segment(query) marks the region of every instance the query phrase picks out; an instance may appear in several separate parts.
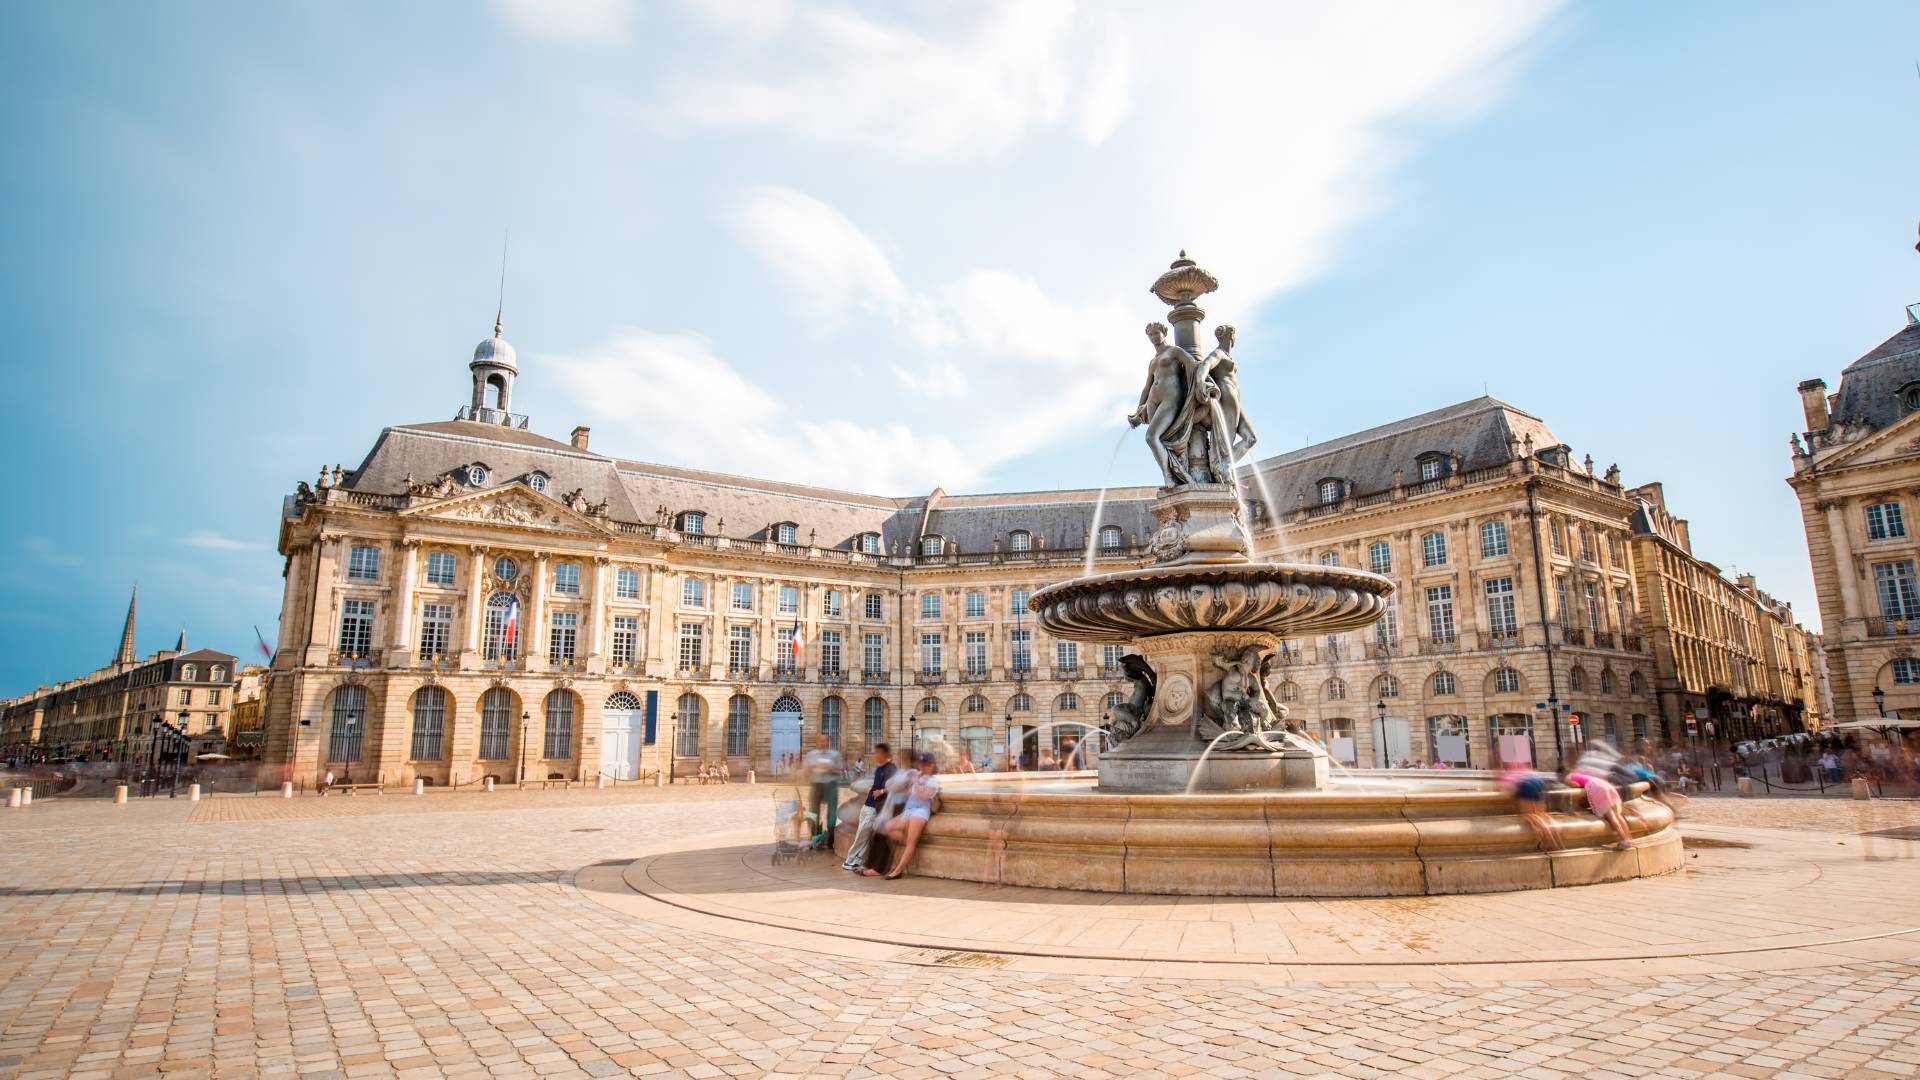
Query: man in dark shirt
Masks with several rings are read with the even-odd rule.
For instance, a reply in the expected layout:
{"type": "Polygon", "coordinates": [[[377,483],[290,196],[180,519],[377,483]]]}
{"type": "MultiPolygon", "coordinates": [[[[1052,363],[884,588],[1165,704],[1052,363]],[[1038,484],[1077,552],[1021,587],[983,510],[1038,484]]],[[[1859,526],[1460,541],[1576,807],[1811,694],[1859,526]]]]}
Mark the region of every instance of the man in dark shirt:
{"type": "Polygon", "coordinates": [[[860,873],[864,868],[879,814],[887,798],[887,784],[897,768],[891,761],[890,748],[885,741],[873,745],[871,756],[874,767],[867,786],[867,794],[861,810],[857,831],[843,863],[843,869],[860,873]]]}

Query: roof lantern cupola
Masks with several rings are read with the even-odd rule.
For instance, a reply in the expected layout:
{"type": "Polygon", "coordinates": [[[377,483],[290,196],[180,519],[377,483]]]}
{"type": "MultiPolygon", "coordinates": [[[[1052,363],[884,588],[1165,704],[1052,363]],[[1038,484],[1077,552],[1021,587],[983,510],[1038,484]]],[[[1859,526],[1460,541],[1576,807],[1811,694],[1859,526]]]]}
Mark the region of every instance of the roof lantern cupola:
{"type": "Polygon", "coordinates": [[[469,367],[472,380],[471,420],[515,426],[518,420],[511,413],[511,395],[513,382],[517,374],[517,357],[514,347],[502,337],[502,320],[497,313],[493,335],[476,345],[469,367]]]}

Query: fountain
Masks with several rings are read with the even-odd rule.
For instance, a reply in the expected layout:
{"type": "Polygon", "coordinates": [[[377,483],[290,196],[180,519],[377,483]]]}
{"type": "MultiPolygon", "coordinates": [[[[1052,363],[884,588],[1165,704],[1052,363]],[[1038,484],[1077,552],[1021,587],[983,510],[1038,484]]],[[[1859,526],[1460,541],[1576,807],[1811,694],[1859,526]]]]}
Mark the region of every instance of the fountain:
{"type": "Polygon", "coordinates": [[[1235,465],[1256,439],[1240,404],[1232,327],[1218,328],[1218,347],[1202,355],[1195,330],[1206,314],[1194,301],[1219,287],[1216,279],[1183,253],[1152,285],[1173,327],[1151,322],[1148,377],[1131,424],[1141,428],[1165,480],[1153,505],[1152,565],[1061,582],[1032,594],[1028,606],[1045,630],[1061,639],[1132,645],[1124,664],[1132,696],[1110,710],[1110,750],[1098,756],[1096,783],[1049,774],[950,781],[916,859],[915,872],[938,877],[1114,892],[1292,896],[1385,895],[1493,891],[1618,880],[1677,870],[1681,848],[1671,812],[1634,789],[1626,805],[1637,844],[1613,851],[1605,825],[1580,811],[1577,790],[1553,793],[1564,848],[1546,852],[1489,774],[1459,770],[1332,776],[1327,752],[1295,726],[1269,688],[1280,640],[1361,629],[1379,620],[1394,586],[1387,577],[1350,568],[1255,561],[1235,465]],[[1009,815],[1003,795],[1016,784],[1022,795],[1009,815]]]}

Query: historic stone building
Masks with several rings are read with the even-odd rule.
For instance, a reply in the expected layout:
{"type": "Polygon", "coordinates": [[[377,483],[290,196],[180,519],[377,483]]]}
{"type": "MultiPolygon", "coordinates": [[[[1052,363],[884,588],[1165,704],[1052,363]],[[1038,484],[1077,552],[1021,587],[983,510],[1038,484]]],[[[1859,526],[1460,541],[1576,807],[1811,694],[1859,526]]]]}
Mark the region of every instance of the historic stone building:
{"type": "MultiPolygon", "coordinates": [[[[1079,743],[1126,687],[1118,647],[1052,640],[1035,626],[1025,600],[1037,588],[1086,572],[1145,565],[1153,488],[1079,491],[880,497],[632,461],[595,452],[583,427],[564,442],[542,437],[506,408],[518,362],[496,328],[470,364],[473,397],[454,420],[387,427],[358,467],[329,469],[284,502],[279,543],[287,564],[279,644],[266,696],[266,759],[296,775],[445,783],[685,773],[724,758],[734,775],[780,773],[823,730],[851,754],[883,738],[898,744],[942,740],[981,767],[1042,763],[1079,743]]],[[[1265,460],[1245,473],[1260,555],[1372,568],[1398,583],[1393,614],[1368,631],[1288,644],[1276,693],[1347,762],[1490,765],[1497,747],[1550,765],[1579,738],[1660,735],[1655,660],[1641,624],[1632,542],[1635,504],[1612,468],[1598,476],[1535,417],[1486,397],[1265,460]]]]}
{"type": "Polygon", "coordinates": [[[160,650],[141,660],[133,649],[137,596],[130,603],[114,658],[109,664],[85,675],[35,690],[7,702],[0,712],[0,748],[19,757],[30,753],[116,758],[144,756],[158,719],[195,738],[197,747],[207,739],[223,742],[233,701],[237,664],[235,656],[208,649],[186,651],[184,630],[174,650],[160,650]]]}
{"type": "Polygon", "coordinates": [[[1793,473],[1789,481],[1799,499],[1818,598],[1835,721],[1873,717],[1876,690],[1883,692],[1886,711],[1920,718],[1920,657],[1914,653],[1915,634],[1920,634],[1920,540],[1906,522],[1920,501],[1920,304],[1908,309],[1906,326],[1843,369],[1838,391],[1829,396],[1825,381],[1815,378],[1799,384],[1805,430],[1793,436],[1793,473]]]}

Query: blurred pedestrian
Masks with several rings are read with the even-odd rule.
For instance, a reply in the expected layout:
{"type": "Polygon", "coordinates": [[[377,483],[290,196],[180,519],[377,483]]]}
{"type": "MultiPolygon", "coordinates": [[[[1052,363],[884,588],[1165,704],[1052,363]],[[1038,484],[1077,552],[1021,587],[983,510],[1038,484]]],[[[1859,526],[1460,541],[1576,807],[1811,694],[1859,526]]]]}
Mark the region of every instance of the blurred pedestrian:
{"type": "Polygon", "coordinates": [[[1613,828],[1620,838],[1614,846],[1616,850],[1625,851],[1633,846],[1631,831],[1625,817],[1619,789],[1603,777],[1577,768],[1568,774],[1567,781],[1583,789],[1591,811],[1613,828]]]}
{"type": "Polygon", "coordinates": [[[888,796],[888,783],[899,769],[891,760],[890,744],[879,742],[874,745],[870,754],[874,767],[868,781],[855,836],[842,863],[844,869],[877,877],[877,872],[867,868],[867,858],[877,827],[878,820],[888,796]]]}
{"type": "Polygon", "coordinates": [[[1551,819],[1546,805],[1549,777],[1518,762],[1503,762],[1499,782],[1515,800],[1517,813],[1533,831],[1547,850],[1558,850],[1561,846],[1558,831],[1551,819]]]}
{"type": "Polygon", "coordinates": [[[837,823],[838,786],[844,770],[844,760],[839,752],[833,749],[827,736],[823,734],[817,738],[815,749],[806,754],[802,764],[803,778],[808,785],[808,811],[814,818],[820,830],[814,839],[814,850],[831,850],[837,823]]]}
{"type": "Polygon", "coordinates": [[[915,772],[906,788],[907,801],[901,812],[885,825],[885,834],[896,850],[891,868],[885,876],[889,880],[899,879],[914,854],[919,840],[935,809],[940,792],[940,781],[937,762],[933,754],[921,751],[915,758],[915,772]]]}

